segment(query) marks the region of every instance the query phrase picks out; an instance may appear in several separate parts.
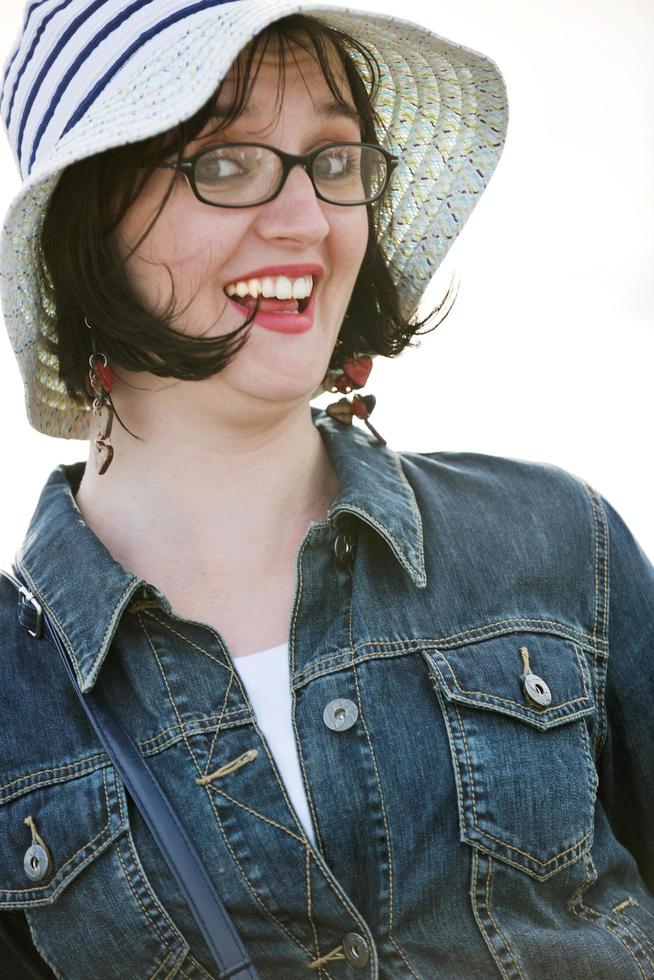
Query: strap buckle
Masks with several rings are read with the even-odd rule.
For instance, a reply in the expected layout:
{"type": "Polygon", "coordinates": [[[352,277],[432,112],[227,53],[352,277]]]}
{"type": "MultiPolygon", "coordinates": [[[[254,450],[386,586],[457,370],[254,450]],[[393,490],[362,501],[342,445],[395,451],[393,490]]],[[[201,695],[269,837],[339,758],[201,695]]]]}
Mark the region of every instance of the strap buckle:
{"type": "Polygon", "coordinates": [[[43,627],[43,608],[32,592],[22,585],[18,588],[21,595],[19,603],[19,620],[33,638],[41,638],[43,627]]]}

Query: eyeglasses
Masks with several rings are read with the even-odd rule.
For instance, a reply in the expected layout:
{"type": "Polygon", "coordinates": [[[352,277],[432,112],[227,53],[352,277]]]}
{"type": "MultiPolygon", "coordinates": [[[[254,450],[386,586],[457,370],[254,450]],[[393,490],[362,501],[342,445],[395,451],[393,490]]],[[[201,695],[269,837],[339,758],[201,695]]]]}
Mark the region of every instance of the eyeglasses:
{"type": "Polygon", "coordinates": [[[190,157],[174,163],[160,163],[159,167],[179,170],[184,174],[195,196],[202,202],[212,206],[236,208],[253,206],[270,201],[279,194],[291,169],[299,163],[310,177],[317,197],[325,202],[345,206],[373,203],[384,193],[399,159],[380,147],[361,142],[335,142],[323,146],[305,155],[290,154],[269,145],[256,143],[231,143],[207,146],[190,157]]]}

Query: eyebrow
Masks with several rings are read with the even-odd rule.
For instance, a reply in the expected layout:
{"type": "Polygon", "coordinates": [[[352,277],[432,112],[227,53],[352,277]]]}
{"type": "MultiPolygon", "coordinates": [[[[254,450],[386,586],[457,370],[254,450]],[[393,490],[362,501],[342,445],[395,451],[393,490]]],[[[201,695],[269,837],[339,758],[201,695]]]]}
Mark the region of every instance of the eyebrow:
{"type": "MultiPolygon", "coordinates": [[[[361,125],[361,117],[356,108],[348,103],[344,105],[334,101],[329,101],[321,104],[317,107],[318,115],[324,116],[328,118],[335,118],[339,117],[351,120],[361,125]]],[[[248,103],[239,115],[239,117],[252,116],[262,112],[261,107],[256,104],[248,103]]],[[[225,116],[228,111],[228,107],[223,107],[215,105],[212,114],[216,119],[225,116]]]]}

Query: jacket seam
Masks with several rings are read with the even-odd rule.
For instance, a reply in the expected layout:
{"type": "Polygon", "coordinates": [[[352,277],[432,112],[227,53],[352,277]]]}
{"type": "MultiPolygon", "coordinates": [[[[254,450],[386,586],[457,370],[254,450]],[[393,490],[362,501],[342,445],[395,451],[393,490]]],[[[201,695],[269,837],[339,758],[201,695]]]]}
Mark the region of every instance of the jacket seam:
{"type": "Polygon", "coordinates": [[[593,742],[593,754],[597,761],[600,757],[607,739],[606,691],[606,678],[610,653],[608,629],[608,615],[610,596],[610,539],[606,514],[602,498],[593,487],[581,478],[573,475],[574,479],[581,485],[590,504],[593,515],[595,586],[595,613],[594,634],[606,651],[602,663],[598,658],[598,650],[593,651],[595,667],[595,698],[598,709],[597,726],[593,742]],[[597,634],[599,606],[601,609],[601,637],[597,634]]]}
{"type": "MultiPolygon", "coordinates": [[[[288,798],[285,784],[278,774],[276,765],[270,757],[266,740],[261,738],[287,806],[293,813],[304,839],[305,849],[305,870],[307,914],[313,936],[315,953],[314,960],[320,959],[322,955],[318,931],[312,910],[311,873],[311,864],[313,860],[319,872],[325,877],[322,869],[316,859],[308,836],[288,798]]],[[[315,850],[323,850],[314,803],[306,775],[301,743],[296,722],[296,696],[294,688],[291,683],[291,722],[296,744],[298,762],[300,767],[306,800],[309,808],[317,846],[315,850]]],[[[304,584],[302,556],[308,547],[310,536],[310,532],[303,539],[299,553],[296,557],[297,581],[297,595],[292,612],[289,633],[289,668],[293,674],[296,648],[296,632],[298,611],[301,606],[304,584]]],[[[331,980],[332,975],[324,965],[318,968],[318,976],[331,980]]],[[[259,732],[258,724],[255,717],[255,726],[259,732]]],[[[351,614],[351,595],[349,605],[351,614]]]]}
{"type": "Polygon", "coordinates": [[[0,806],[44,786],[66,782],[72,779],[87,775],[101,768],[106,767],[110,764],[106,753],[101,753],[70,763],[45,769],[39,769],[15,778],[0,787],[0,806]],[[56,776],[50,779],[38,779],[33,782],[27,782],[37,776],[60,772],[61,776],[56,776]],[[94,762],[93,766],[84,764],[88,762],[94,762]],[[28,783],[27,785],[18,786],[22,783],[28,783]],[[5,795],[6,790],[10,791],[5,795]],[[13,791],[12,787],[17,787],[13,791]]]}
{"type": "MultiPolygon", "coordinates": [[[[302,941],[289,930],[274,914],[265,904],[245,873],[226,835],[218,812],[215,803],[215,796],[209,791],[212,787],[215,792],[225,796],[233,802],[249,810],[250,808],[231,797],[213,783],[206,787],[207,797],[226,846],[243,881],[254,898],[266,914],[307,956],[311,957],[311,952],[302,941]]],[[[137,617],[161,673],[167,692],[169,700],[181,727],[182,723],[161,662],[143,622],[141,613],[137,613],[137,617]]],[[[283,830],[290,836],[306,847],[306,840],[280,824],[267,820],[272,824],[283,830]]],[[[183,740],[200,777],[202,775],[200,766],[187,739],[183,740]]],[[[228,668],[232,675],[232,681],[235,673],[234,668],[228,668]]],[[[171,628],[164,623],[165,628],[171,628]]],[[[253,811],[255,816],[260,816],[253,811]]]]}
{"type": "MultiPolygon", "coordinates": [[[[105,752],[67,763],[27,773],[13,779],[0,787],[0,807],[35,790],[49,786],[65,783],[73,779],[88,775],[101,768],[110,768],[112,764],[105,752]],[[50,773],[61,773],[50,778],[33,779],[50,773]]],[[[192,737],[212,729],[216,722],[216,715],[207,715],[181,723],[186,732],[180,730],[179,724],[175,724],[148,738],[137,743],[143,754],[149,757],[167,749],[184,739],[185,735],[192,737]],[[167,732],[172,733],[163,743],[154,745],[167,732]]],[[[223,725],[223,729],[241,726],[252,717],[248,707],[236,709],[225,714],[245,714],[244,718],[234,720],[223,725]]]]}
{"type": "Polygon", "coordinates": [[[497,621],[484,627],[478,627],[445,636],[427,636],[388,640],[366,640],[354,646],[353,651],[341,651],[318,659],[307,669],[296,673],[296,679],[303,680],[314,676],[313,670],[329,665],[333,661],[337,667],[342,661],[346,661],[345,666],[352,666],[352,652],[356,658],[357,653],[368,650],[372,656],[376,653],[394,655],[418,651],[432,646],[451,649],[503,635],[524,632],[545,633],[578,643],[583,649],[606,657],[607,653],[596,645],[600,643],[602,647],[606,644],[599,640],[595,642],[593,637],[552,620],[513,618],[515,619],[497,621]]]}
{"type": "MultiPolygon", "coordinates": [[[[295,663],[297,620],[302,598],[304,587],[303,564],[302,560],[304,553],[308,546],[309,534],[303,540],[296,559],[297,575],[297,595],[292,613],[289,634],[289,650],[291,681],[291,720],[296,743],[298,760],[302,774],[303,786],[307,801],[310,810],[317,847],[324,854],[324,849],[319,824],[309,783],[307,777],[302,748],[296,721],[296,695],[293,680],[295,673],[295,663]]],[[[351,616],[351,593],[348,599],[349,613],[351,616]]],[[[352,655],[348,650],[347,656],[352,655]]]]}
{"type": "Polygon", "coordinates": [[[149,980],[154,980],[161,971],[166,961],[172,953],[177,953],[164,938],[161,933],[156,923],[146,909],[132,882],[129,872],[126,867],[120,849],[120,845],[117,845],[116,851],[124,876],[133,895],[146,921],[148,921],[158,937],[165,950],[165,954],[154,974],[151,974],[149,980]]]}
{"type": "MultiPolygon", "coordinates": [[[[363,707],[362,696],[356,666],[354,666],[352,671],[356,688],[361,720],[375,773],[384,824],[386,841],[386,850],[388,858],[388,873],[389,887],[388,910],[388,938],[414,978],[421,979],[411,966],[406,955],[393,935],[394,881],[392,845],[392,836],[389,828],[383,789],[373,745],[365,718],[363,707]]],[[[349,623],[349,631],[350,641],[352,644],[352,622],[350,616],[349,623]]]]}
{"type": "Polygon", "coordinates": [[[602,912],[584,903],[583,894],[596,877],[596,871],[592,857],[589,853],[585,858],[584,866],[585,878],[582,884],[568,904],[569,909],[578,919],[595,925],[599,928],[611,933],[617,937],[631,957],[644,979],[648,980],[648,976],[645,972],[636,951],[640,951],[644,959],[650,967],[654,965],[638,940],[625,923],[623,916],[621,921],[613,918],[614,912],[602,912]],[[635,949],[630,948],[633,942],[635,949]]]}
{"type": "Polygon", "coordinates": [[[489,933],[489,928],[494,931],[501,942],[507,955],[511,958],[514,970],[513,979],[524,980],[524,976],[515,958],[514,952],[493,916],[490,899],[490,887],[492,871],[492,858],[486,855],[487,874],[482,867],[480,876],[480,858],[478,853],[473,847],[471,861],[471,881],[470,896],[474,916],[481,934],[493,960],[504,980],[513,980],[500,959],[500,950],[496,949],[489,933]],[[479,907],[478,894],[485,899],[485,912],[488,919],[488,925],[482,921],[482,911],[479,907]]]}

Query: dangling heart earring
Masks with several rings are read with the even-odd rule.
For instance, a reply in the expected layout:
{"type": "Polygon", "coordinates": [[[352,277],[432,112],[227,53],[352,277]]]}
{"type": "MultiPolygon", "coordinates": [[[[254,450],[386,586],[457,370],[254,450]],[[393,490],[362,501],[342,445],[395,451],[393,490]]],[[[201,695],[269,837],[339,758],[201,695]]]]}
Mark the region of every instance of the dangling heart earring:
{"type": "MultiPolygon", "coordinates": [[[[371,355],[364,354],[354,357],[344,357],[342,363],[342,367],[331,368],[326,374],[322,384],[325,391],[338,391],[346,394],[365,385],[373,366],[371,355]]],[[[375,438],[383,445],[387,444],[385,440],[369,421],[369,416],[376,405],[375,395],[361,396],[356,394],[351,401],[345,397],[327,406],[326,413],[344,424],[351,424],[354,416],[362,419],[375,438]]],[[[338,340],[336,348],[342,345],[342,340],[338,340]]]]}
{"type": "MultiPolygon", "coordinates": [[[[110,440],[114,414],[114,408],[110,393],[113,387],[113,373],[105,354],[97,351],[95,338],[91,332],[93,354],[89,358],[89,371],[85,381],[85,386],[87,393],[93,400],[93,413],[97,422],[97,433],[94,441],[96,470],[99,475],[106,473],[114,457],[114,450],[110,440]]],[[[85,316],[86,326],[91,330],[91,326],[85,316]]]]}
{"type": "Polygon", "coordinates": [[[376,400],[374,395],[361,396],[355,393],[351,402],[346,396],[327,406],[326,411],[332,417],[345,424],[351,424],[354,415],[362,419],[375,438],[383,445],[387,445],[386,441],[370,422],[369,417],[375,406],[376,400]]]}

